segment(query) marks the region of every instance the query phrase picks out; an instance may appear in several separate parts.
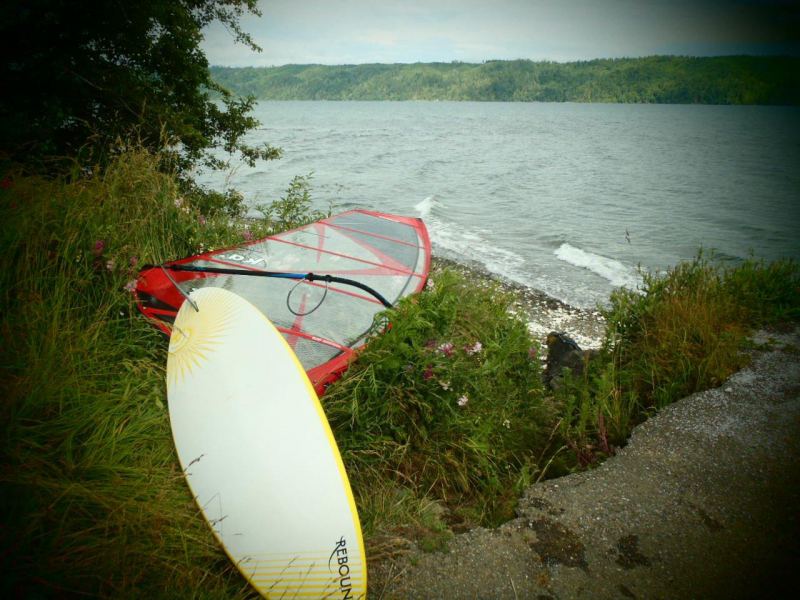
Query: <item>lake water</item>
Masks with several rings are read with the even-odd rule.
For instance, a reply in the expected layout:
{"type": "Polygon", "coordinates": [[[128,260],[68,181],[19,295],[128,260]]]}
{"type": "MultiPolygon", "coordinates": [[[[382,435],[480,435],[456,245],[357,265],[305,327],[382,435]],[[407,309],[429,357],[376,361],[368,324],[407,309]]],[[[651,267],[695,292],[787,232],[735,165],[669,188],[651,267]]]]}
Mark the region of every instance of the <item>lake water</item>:
{"type": "Polygon", "coordinates": [[[636,286],[638,265],[657,271],[694,256],[699,247],[714,248],[721,260],[734,261],[753,255],[764,258],[800,257],[800,109],[788,107],[526,103],[409,102],[260,102],[254,113],[263,126],[249,135],[250,144],[265,142],[284,148],[284,158],[251,168],[241,166],[231,173],[199,173],[200,182],[217,189],[230,185],[242,191],[250,204],[264,203],[281,196],[294,175],[313,172],[314,206],[325,209],[333,202],[336,211],[359,207],[424,217],[437,254],[474,264],[578,306],[591,306],[606,299],[614,286],[636,286]]]}

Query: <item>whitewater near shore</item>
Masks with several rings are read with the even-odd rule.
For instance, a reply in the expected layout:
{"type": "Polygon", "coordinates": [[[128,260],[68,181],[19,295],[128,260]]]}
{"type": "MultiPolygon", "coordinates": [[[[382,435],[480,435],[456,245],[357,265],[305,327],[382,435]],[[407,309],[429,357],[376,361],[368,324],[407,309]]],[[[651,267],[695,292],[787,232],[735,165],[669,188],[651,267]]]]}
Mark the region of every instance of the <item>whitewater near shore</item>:
{"type": "Polygon", "coordinates": [[[643,281],[637,266],[571,244],[563,235],[547,236],[547,240],[534,241],[534,234],[518,231],[506,240],[498,240],[499,230],[461,222],[461,216],[454,214],[447,204],[436,196],[429,196],[414,206],[415,215],[423,220],[429,233],[434,253],[441,258],[469,267],[480,277],[490,277],[516,289],[531,297],[546,296],[566,307],[588,310],[605,301],[612,290],[621,287],[637,289],[643,281]]]}
{"type": "Polygon", "coordinates": [[[529,330],[534,338],[544,347],[547,334],[553,331],[563,332],[576,341],[582,349],[600,348],[603,338],[605,322],[599,310],[571,306],[538,290],[509,280],[487,270],[476,264],[468,265],[445,258],[434,256],[432,266],[432,272],[446,268],[455,270],[477,285],[484,286],[499,284],[504,290],[513,292],[517,297],[513,307],[515,313],[527,321],[529,330]]]}

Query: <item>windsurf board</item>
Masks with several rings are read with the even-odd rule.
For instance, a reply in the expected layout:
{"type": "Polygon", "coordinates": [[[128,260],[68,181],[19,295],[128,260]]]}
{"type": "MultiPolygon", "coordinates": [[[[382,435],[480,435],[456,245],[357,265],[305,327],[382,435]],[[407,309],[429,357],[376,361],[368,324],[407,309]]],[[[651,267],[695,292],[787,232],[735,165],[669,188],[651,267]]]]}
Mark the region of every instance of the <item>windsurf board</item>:
{"type": "Polygon", "coordinates": [[[367,582],[366,559],[357,511],[342,459],[321,405],[304,369],[284,337],[258,309],[236,294],[216,286],[195,289],[176,315],[170,339],[167,367],[167,385],[170,420],[177,453],[191,491],[211,529],[237,568],[259,593],[268,598],[365,598],[367,582]]]}

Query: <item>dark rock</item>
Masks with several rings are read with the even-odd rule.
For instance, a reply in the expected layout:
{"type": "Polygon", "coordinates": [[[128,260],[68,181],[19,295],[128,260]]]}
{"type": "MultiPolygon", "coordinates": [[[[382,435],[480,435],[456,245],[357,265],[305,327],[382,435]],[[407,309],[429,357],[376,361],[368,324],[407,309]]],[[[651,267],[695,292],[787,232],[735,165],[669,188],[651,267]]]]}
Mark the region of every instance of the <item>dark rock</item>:
{"type": "Polygon", "coordinates": [[[569,369],[573,376],[580,377],[583,373],[590,359],[598,354],[598,350],[582,350],[576,342],[566,334],[562,332],[550,332],[546,339],[548,351],[544,379],[545,384],[555,391],[560,385],[564,369],[569,369]]]}

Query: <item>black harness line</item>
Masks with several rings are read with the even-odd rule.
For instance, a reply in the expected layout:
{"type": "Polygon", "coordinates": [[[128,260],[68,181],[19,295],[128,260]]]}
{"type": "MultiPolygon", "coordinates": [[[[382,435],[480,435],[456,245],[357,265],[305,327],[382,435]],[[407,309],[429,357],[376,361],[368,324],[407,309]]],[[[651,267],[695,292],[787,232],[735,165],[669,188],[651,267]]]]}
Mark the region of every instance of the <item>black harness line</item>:
{"type": "MultiPolygon", "coordinates": [[[[271,271],[261,271],[215,267],[204,267],[178,264],[176,265],[162,265],[161,268],[177,271],[234,275],[266,277],[274,278],[298,280],[298,284],[303,280],[313,282],[337,283],[354,287],[368,293],[379,301],[386,308],[394,307],[384,296],[366,284],[351,279],[339,277],[327,274],[322,275],[311,273],[291,273],[271,271]]],[[[327,284],[326,292],[319,304],[305,315],[317,309],[327,295],[327,284]]],[[[295,314],[299,314],[290,308],[288,309],[295,314]]],[[[291,294],[291,290],[287,299],[287,305],[291,294]]]]}

